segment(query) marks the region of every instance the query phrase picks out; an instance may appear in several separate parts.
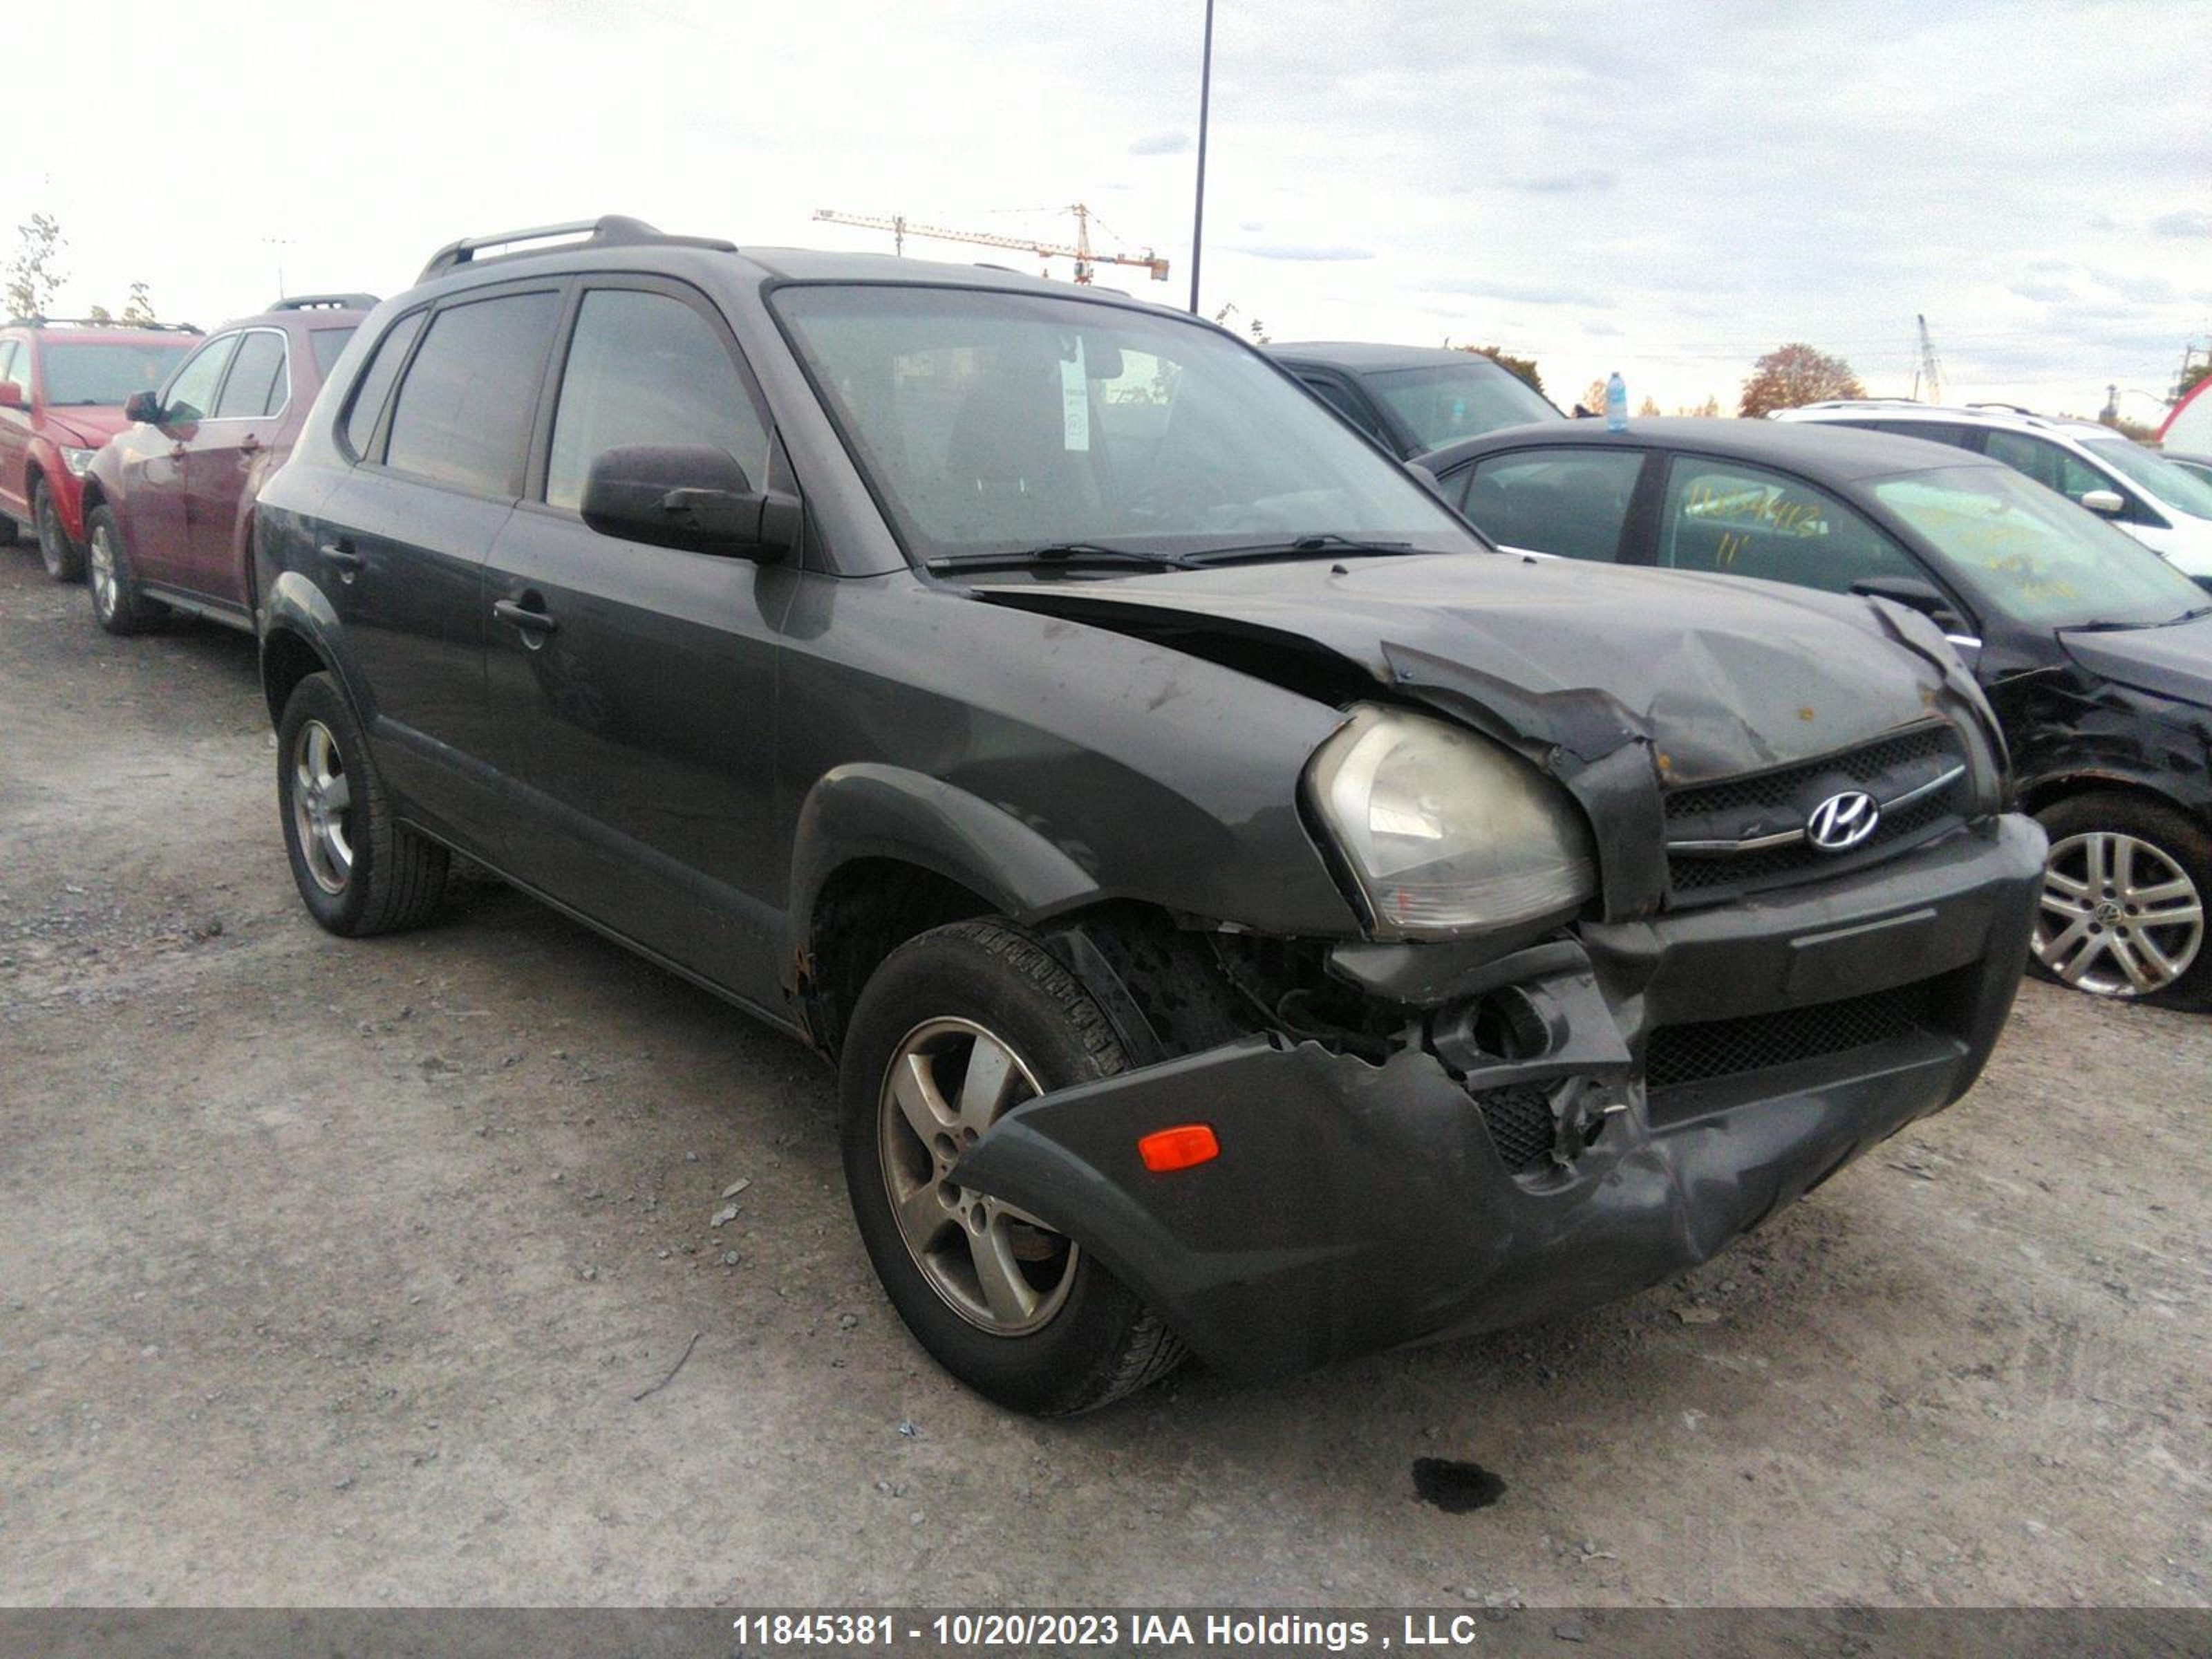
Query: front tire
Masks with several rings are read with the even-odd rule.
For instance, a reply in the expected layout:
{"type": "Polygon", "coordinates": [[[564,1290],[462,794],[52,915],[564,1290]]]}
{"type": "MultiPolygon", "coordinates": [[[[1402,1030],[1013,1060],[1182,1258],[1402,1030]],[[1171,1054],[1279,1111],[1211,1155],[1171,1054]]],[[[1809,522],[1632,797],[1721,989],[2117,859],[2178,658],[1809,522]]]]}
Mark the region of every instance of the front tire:
{"type": "Polygon", "coordinates": [[[398,823],[352,709],[329,672],[317,672],[303,678],[289,696],[278,727],[278,797],[288,853],[300,895],[319,925],[342,936],[362,937],[412,927],[428,919],[441,901],[451,865],[447,850],[398,823]]]}
{"type": "Polygon", "coordinates": [[[30,492],[30,505],[42,559],[49,575],[58,582],[75,582],[84,575],[84,552],[70,541],[63,525],[53,495],[43,479],[33,480],[30,492]]]}
{"type": "Polygon", "coordinates": [[[1094,1410],[1164,1376],[1183,1358],[1183,1346],[1093,1255],[1012,1206],[953,1185],[946,1176],[961,1152],[997,1119],[1030,1097],[1126,1070],[1127,1060],[1099,1006],[1035,939],[1004,922],[959,921],[929,932],[895,950],[866,984],[847,1031],[841,1061],[843,1162],[857,1226],[886,1293],[916,1339],[950,1373],[998,1404],[1046,1416],[1094,1410]]]}
{"type": "Polygon", "coordinates": [[[94,619],[104,630],[118,636],[142,633],[157,623],[165,613],[165,608],[143,596],[137,585],[117,520],[111,507],[104,504],[94,508],[88,518],[88,588],[94,619]]]}
{"type": "Polygon", "coordinates": [[[2037,976],[2098,995],[2190,1009],[2212,1007],[2212,940],[2207,939],[2206,904],[2212,896],[2212,832],[2180,810],[2125,793],[2100,793],[2067,798],[2037,814],[2051,840],[2051,848],[2032,944],[2030,971],[2037,976]]]}

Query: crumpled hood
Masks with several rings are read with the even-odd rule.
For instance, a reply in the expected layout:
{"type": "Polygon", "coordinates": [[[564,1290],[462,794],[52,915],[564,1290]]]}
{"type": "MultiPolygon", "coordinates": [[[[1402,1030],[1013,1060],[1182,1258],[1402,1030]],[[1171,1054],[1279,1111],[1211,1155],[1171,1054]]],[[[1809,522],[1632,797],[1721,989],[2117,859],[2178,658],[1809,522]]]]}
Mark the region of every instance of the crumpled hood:
{"type": "Polygon", "coordinates": [[[2212,616],[2162,627],[2101,632],[2060,631],[2060,644],[2074,659],[2094,672],[2134,689],[2204,707],[2212,707],[2212,616]]]}
{"type": "Polygon", "coordinates": [[[986,584],[978,592],[993,600],[1112,627],[1115,617],[1186,618],[1308,641],[1360,665],[1383,683],[1420,683],[1420,659],[1463,668],[1465,696],[1516,725],[1501,702],[1518,698],[1585,708],[1608,699],[1644,726],[1668,781],[1688,782],[1789,763],[1860,742],[1930,714],[1948,676],[1923,650],[1947,653],[1938,641],[1908,647],[1898,633],[1918,620],[1887,619],[1870,602],[1746,580],[1484,553],[1267,562],[1095,581],[986,584]]]}
{"type": "Polygon", "coordinates": [[[56,443],[73,447],[98,448],[131,424],[118,406],[71,406],[58,409],[49,407],[44,418],[47,433],[56,443]]]}

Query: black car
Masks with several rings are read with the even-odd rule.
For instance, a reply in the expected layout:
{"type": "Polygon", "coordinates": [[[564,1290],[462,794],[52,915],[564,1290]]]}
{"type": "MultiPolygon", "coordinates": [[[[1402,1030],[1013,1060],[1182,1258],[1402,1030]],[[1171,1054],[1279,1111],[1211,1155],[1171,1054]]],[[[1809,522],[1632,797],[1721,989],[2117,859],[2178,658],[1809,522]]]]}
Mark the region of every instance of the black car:
{"type": "Polygon", "coordinates": [[[2124,533],[1990,460],[1917,440],[1820,425],[1653,418],[1616,435],[1590,423],[1499,432],[1423,458],[1471,521],[1503,544],[1566,557],[1753,577],[1829,592],[1882,595],[1937,619],[1996,708],[2010,744],[2019,801],[2051,834],[2050,863],[2033,946],[2038,971],[2086,991],[2194,1008],[2212,1005],[2212,951],[2205,948],[2204,906],[2212,882],[2212,612],[2203,590],[2124,533]]]}
{"type": "Polygon", "coordinates": [[[526,233],[453,246],[358,331],[257,514],[263,667],[292,873],[319,922],[360,936],[425,920],[457,851],[820,1049],[839,1066],[845,1167],[860,1234],[895,1305],[932,1354],[992,1398],[1044,1413],[1095,1407],[1162,1373],[1188,1348],[1227,1370],[1260,1373],[1582,1307],[1698,1261],[1901,1126],[1957,1098],[1978,1075],[2015,992],[2045,844],[2033,823],[2004,811],[1995,721],[1929,623],[1893,607],[1505,558],[1246,343],[1206,324],[1097,291],[913,260],[734,248],[611,218],[545,250],[526,233]],[[1755,907],[1709,881],[1701,842],[1790,802],[1802,831],[1761,861],[1755,907]],[[1804,827],[1909,794],[1911,821],[1804,827]]]}
{"type": "Polygon", "coordinates": [[[1503,427],[1566,418],[1542,394],[1486,355],[1456,349],[1349,342],[1270,343],[1262,349],[1358,428],[1402,459],[1503,427]]]}

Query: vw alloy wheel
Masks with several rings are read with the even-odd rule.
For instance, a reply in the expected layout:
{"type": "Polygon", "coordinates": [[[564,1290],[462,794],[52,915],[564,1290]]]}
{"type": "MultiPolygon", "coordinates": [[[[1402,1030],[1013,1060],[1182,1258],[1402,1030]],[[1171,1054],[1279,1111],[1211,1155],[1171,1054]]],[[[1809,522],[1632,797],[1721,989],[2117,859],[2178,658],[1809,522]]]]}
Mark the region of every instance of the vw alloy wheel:
{"type": "Polygon", "coordinates": [[[2120,831],[2090,831],[2059,839],[2050,850],[2032,947],[2042,965],[2067,985],[2102,996],[2139,997],[2161,991],[2185,974],[2203,945],[2203,896],[2184,867],[2154,843],[2120,831]]]}

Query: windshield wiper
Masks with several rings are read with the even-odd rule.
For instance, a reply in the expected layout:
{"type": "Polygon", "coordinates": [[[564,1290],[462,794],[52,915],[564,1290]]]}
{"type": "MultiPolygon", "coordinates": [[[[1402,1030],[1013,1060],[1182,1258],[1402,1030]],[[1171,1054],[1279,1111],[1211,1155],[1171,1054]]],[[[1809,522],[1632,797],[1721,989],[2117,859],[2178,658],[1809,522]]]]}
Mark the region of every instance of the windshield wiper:
{"type": "Polygon", "coordinates": [[[2178,615],[2158,621],[2137,621],[2100,619],[2065,626],[2057,631],[2095,633],[2118,631],[2140,631],[2177,625],[2212,614],[2212,605],[2191,609],[2178,615]]]}
{"type": "Polygon", "coordinates": [[[1049,544],[1025,550],[939,556],[927,561],[927,568],[933,573],[1034,568],[1091,568],[1116,567],[1143,568],[1198,568],[1198,562],[1188,556],[1085,542],[1049,544]]]}
{"type": "Polygon", "coordinates": [[[1194,563],[1214,564],[1319,553],[1346,554],[1360,556],[1405,555],[1423,551],[1410,542],[1358,538],[1334,532],[1317,532],[1273,541],[1214,550],[1190,556],[1194,563]]]}

